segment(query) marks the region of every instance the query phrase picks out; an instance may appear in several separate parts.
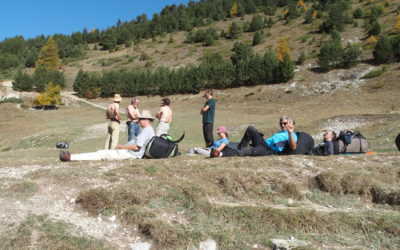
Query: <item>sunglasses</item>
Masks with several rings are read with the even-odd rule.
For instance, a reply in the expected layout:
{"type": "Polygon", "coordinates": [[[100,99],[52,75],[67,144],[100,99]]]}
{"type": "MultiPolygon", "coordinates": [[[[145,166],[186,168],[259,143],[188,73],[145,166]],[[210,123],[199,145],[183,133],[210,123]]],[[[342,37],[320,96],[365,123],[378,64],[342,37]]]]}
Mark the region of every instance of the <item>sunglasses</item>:
{"type": "Polygon", "coordinates": [[[289,123],[285,122],[281,122],[280,125],[282,126],[283,125],[287,125],[289,123]]]}

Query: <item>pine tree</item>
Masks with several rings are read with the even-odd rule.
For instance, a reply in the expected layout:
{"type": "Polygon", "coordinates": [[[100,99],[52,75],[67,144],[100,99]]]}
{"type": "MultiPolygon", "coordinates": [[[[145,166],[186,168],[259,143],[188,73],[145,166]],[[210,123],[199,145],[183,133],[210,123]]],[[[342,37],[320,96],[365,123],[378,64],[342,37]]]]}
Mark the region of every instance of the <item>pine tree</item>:
{"type": "Polygon", "coordinates": [[[58,70],[60,66],[60,61],[58,47],[56,41],[51,37],[50,37],[47,42],[42,48],[39,55],[36,65],[38,67],[43,67],[48,70],[58,70]]]}
{"type": "Polygon", "coordinates": [[[260,30],[264,28],[264,20],[261,16],[257,15],[253,17],[249,27],[249,32],[254,32],[260,30]]]}
{"type": "Polygon", "coordinates": [[[280,61],[278,67],[277,71],[278,73],[277,80],[282,82],[286,82],[290,80],[294,77],[294,72],[295,66],[293,62],[290,58],[289,54],[285,54],[283,61],[280,61]]]}
{"type": "Polygon", "coordinates": [[[368,35],[371,36],[377,36],[379,35],[381,31],[381,27],[379,23],[376,21],[374,21],[371,25],[368,31],[368,35]]]}
{"type": "Polygon", "coordinates": [[[234,22],[233,22],[231,26],[229,31],[229,35],[230,39],[235,39],[239,38],[239,36],[241,32],[241,28],[238,23],[234,22]]]}
{"type": "Polygon", "coordinates": [[[384,36],[382,37],[381,37],[377,43],[373,52],[374,60],[378,63],[387,63],[392,61],[394,52],[393,50],[393,46],[391,41],[389,37],[384,36]]]}
{"type": "Polygon", "coordinates": [[[343,53],[343,49],[340,40],[330,40],[332,41],[325,42],[321,47],[320,52],[318,56],[318,61],[319,67],[323,70],[329,70],[337,67],[341,65],[342,63],[343,53]]]}
{"type": "Polygon", "coordinates": [[[255,46],[261,43],[263,38],[262,32],[258,31],[256,33],[255,31],[253,38],[252,45],[255,46]]]}

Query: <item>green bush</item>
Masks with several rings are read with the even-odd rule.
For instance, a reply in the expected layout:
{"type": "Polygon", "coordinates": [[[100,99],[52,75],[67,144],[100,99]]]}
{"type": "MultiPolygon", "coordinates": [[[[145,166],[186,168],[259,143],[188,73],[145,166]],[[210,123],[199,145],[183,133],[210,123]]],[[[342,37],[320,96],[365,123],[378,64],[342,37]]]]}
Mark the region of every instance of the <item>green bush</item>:
{"type": "Polygon", "coordinates": [[[392,62],[394,58],[394,50],[392,42],[390,38],[386,36],[382,36],[378,41],[374,49],[373,53],[374,59],[376,63],[385,63],[392,62]]]}
{"type": "Polygon", "coordinates": [[[22,72],[23,71],[18,71],[18,72],[13,83],[13,89],[19,91],[32,91],[34,87],[33,80],[31,76],[27,74],[22,72]]]}
{"type": "Polygon", "coordinates": [[[19,98],[11,97],[9,98],[0,98],[0,104],[7,103],[14,103],[18,104],[23,103],[23,100],[19,98]]]}
{"type": "Polygon", "coordinates": [[[380,76],[384,73],[385,73],[387,69],[386,67],[382,67],[371,71],[362,77],[361,79],[368,79],[375,78],[380,76]]]}

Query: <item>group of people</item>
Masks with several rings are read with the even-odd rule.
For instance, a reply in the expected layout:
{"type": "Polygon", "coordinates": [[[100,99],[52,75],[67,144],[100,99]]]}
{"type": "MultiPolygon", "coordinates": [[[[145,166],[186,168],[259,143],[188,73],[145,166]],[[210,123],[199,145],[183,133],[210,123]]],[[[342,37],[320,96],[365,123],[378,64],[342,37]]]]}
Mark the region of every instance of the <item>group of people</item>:
{"type": "Polygon", "coordinates": [[[113,160],[136,159],[143,158],[146,144],[155,136],[160,136],[169,133],[170,125],[172,122],[173,113],[170,107],[171,103],[170,98],[163,98],[161,101],[161,106],[159,111],[154,118],[149,110],[144,110],[140,113],[139,106],[140,102],[138,98],[133,98],[126,109],[127,120],[128,142],[127,144],[119,144],[120,125],[122,120],[120,110],[120,104],[122,100],[121,96],[119,94],[115,94],[113,101],[107,108],[106,113],[106,119],[108,120],[107,133],[105,144],[105,149],[90,153],[75,154],[71,154],[67,151],[60,152],[60,160],[65,161],[105,160],[113,160]],[[156,117],[159,121],[155,131],[152,125],[156,117]]]}
{"type": "MultiPolygon", "coordinates": [[[[168,133],[171,125],[173,114],[170,106],[171,102],[169,98],[163,98],[161,101],[161,106],[159,111],[154,118],[148,110],[139,111],[139,99],[133,98],[130,104],[127,108],[128,143],[124,145],[118,144],[121,119],[119,107],[122,98],[116,94],[113,99],[113,103],[108,106],[106,116],[109,121],[108,125],[105,149],[93,153],[75,154],[71,154],[65,150],[60,153],[60,161],[67,161],[100,160],[111,160],[138,159],[143,158],[147,143],[155,136],[160,136],[168,133]],[[160,120],[155,131],[152,125],[155,119],[160,120]]],[[[271,136],[265,136],[252,126],[248,127],[245,132],[239,143],[234,143],[230,141],[229,132],[225,126],[221,126],[216,129],[217,141],[213,138],[216,104],[212,90],[206,90],[203,96],[206,100],[205,104],[200,108],[200,114],[202,117],[202,125],[205,147],[197,147],[193,148],[188,152],[191,154],[198,154],[213,157],[244,156],[263,156],[277,154],[290,154],[297,151],[299,146],[299,134],[295,132],[295,121],[291,118],[287,116],[282,116],[279,120],[279,124],[280,130],[271,136]]],[[[321,154],[326,155],[330,155],[335,154],[334,143],[337,137],[334,131],[328,130],[323,135],[324,141],[321,154]]]]}
{"type": "MultiPolygon", "coordinates": [[[[120,109],[120,103],[122,99],[120,95],[116,94],[113,99],[113,103],[108,106],[106,113],[106,117],[109,121],[107,131],[107,135],[105,145],[105,150],[116,149],[119,141],[120,127],[121,120],[120,109]]],[[[133,98],[127,108],[126,113],[128,120],[126,123],[127,125],[128,137],[128,142],[132,142],[137,138],[141,131],[141,127],[139,122],[141,114],[139,108],[140,102],[138,98],[133,98]]],[[[171,102],[169,98],[163,98],[161,101],[161,106],[159,112],[155,115],[159,122],[155,133],[158,137],[164,134],[168,134],[172,120],[172,116],[173,114],[171,108],[170,109],[171,102]]],[[[150,112],[144,109],[144,113],[148,113],[150,112]]]]}

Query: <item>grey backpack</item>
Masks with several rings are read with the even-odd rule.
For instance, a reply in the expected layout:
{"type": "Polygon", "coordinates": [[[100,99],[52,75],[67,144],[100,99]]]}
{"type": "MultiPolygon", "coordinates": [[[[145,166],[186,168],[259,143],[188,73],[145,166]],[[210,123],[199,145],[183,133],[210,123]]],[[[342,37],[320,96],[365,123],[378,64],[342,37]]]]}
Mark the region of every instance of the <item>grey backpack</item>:
{"type": "Polygon", "coordinates": [[[368,152],[368,142],[366,138],[359,132],[347,130],[343,131],[341,131],[339,135],[337,140],[334,142],[335,154],[348,153],[364,153],[368,152]]]}

